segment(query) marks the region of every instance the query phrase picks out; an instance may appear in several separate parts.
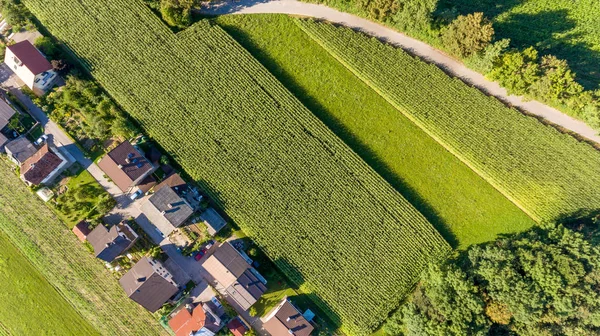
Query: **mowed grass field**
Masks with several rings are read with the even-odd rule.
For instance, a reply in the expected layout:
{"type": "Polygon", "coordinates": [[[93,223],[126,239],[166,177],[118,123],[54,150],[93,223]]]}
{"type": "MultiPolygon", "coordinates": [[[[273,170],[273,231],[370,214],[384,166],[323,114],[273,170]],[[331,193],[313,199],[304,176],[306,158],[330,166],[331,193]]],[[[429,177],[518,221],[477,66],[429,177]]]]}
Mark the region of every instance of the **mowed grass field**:
{"type": "Polygon", "coordinates": [[[446,8],[456,8],[458,12],[462,14],[476,12],[482,12],[493,21],[497,38],[510,38],[513,46],[523,48],[534,46],[544,54],[549,53],[567,60],[572,69],[577,73],[578,80],[589,89],[596,89],[600,87],[600,1],[594,0],[524,0],[520,1],[512,0],[443,0],[439,6],[440,11],[446,8]]]}
{"type": "MultiPolygon", "coordinates": [[[[15,335],[38,334],[73,335],[98,335],[99,333],[85,320],[68,303],[29,262],[0,230],[0,283],[2,287],[0,291],[0,335],[3,331],[15,335]]],[[[0,214],[0,221],[7,220],[0,214]]]]}
{"type": "Polygon", "coordinates": [[[534,221],[468,167],[446,150],[323,49],[297,26],[292,17],[276,14],[220,16],[216,21],[266,67],[315,114],[410,201],[444,236],[453,245],[460,248],[494,239],[499,234],[517,232],[534,225],[534,221]]]}
{"type": "Polygon", "coordinates": [[[8,332],[15,335],[35,334],[66,335],[70,334],[81,335],[103,334],[108,335],[158,335],[167,334],[153,316],[126,296],[115,277],[105,268],[102,262],[96,259],[75,236],[36,195],[31,192],[12,170],[12,164],[0,157],[0,283],[2,287],[0,294],[0,321],[8,332]],[[15,248],[23,254],[18,254],[15,248]]]}

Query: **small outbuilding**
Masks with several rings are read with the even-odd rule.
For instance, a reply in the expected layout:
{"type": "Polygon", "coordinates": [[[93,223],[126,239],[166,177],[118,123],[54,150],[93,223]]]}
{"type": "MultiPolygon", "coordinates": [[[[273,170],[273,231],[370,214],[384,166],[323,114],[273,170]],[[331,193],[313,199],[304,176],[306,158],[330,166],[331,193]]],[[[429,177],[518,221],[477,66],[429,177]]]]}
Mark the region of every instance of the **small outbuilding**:
{"type": "Polygon", "coordinates": [[[208,233],[212,236],[215,236],[220,230],[226,226],[227,222],[214,208],[208,208],[200,215],[200,219],[203,221],[207,228],[208,233]]]}

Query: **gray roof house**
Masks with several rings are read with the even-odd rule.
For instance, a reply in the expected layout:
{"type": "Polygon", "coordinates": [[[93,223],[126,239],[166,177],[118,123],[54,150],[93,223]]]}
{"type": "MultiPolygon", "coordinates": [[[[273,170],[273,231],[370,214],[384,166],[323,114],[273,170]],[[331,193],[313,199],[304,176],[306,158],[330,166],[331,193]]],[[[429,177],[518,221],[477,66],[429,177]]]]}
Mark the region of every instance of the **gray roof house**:
{"type": "Polygon", "coordinates": [[[139,237],[134,230],[129,225],[123,222],[116,225],[114,225],[109,229],[103,225],[99,225],[87,235],[87,241],[93,246],[95,256],[100,259],[105,261],[110,262],[133,246],[139,237]]]}
{"type": "Polygon", "coordinates": [[[119,281],[127,296],[151,312],[157,311],[168,300],[180,290],[174,281],[172,276],[159,261],[153,259],[148,257],[144,257],[133,266],[119,281]]]}
{"type": "Polygon", "coordinates": [[[207,228],[208,233],[213,236],[218,232],[224,227],[225,227],[227,223],[219,214],[214,208],[208,208],[200,215],[200,219],[203,221],[207,228]]]}
{"type": "Polygon", "coordinates": [[[35,154],[38,150],[26,137],[22,136],[11,141],[5,145],[5,149],[6,153],[9,157],[15,164],[20,165],[35,154]]]}
{"type": "Polygon", "coordinates": [[[142,204],[141,209],[146,216],[163,234],[167,235],[175,228],[183,224],[194,212],[191,206],[171,188],[161,188],[150,197],[147,201],[142,204]]]}
{"type": "Polygon", "coordinates": [[[11,118],[16,112],[7,102],[2,99],[0,99],[0,129],[4,128],[8,123],[11,118]]]}
{"type": "Polygon", "coordinates": [[[247,310],[259,299],[266,290],[265,281],[241,254],[238,250],[233,247],[230,243],[226,242],[218,247],[213,254],[202,265],[215,281],[225,288],[225,290],[235,301],[242,309],[247,310]]]}

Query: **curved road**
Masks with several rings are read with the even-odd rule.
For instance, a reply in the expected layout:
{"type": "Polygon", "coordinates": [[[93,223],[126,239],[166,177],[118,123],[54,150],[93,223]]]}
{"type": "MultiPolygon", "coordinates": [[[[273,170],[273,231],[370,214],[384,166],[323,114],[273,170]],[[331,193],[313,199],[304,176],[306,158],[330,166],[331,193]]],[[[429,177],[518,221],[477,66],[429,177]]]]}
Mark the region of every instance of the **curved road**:
{"type": "Polygon", "coordinates": [[[468,68],[460,62],[427,44],[386,27],[368,20],[346,13],[341,12],[326,6],[302,2],[295,0],[248,0],[213,2],[203,3],[200,13],[208,15],[240,14],[277,13],[305,16],[322,19],[349,27],[379,38],[391,44],[406,50],[412,54],[418,56],[428,62],[434,63],[448,73],[453,75],[508,104],[528,113],[545,119],[551,123],[559,126],[590,140],[600,144],[600,137],[597,132],[583,122],[573,118],[551,107],[534,100],[526,101],[520,96],[509,95],[498,83],[486,79],[483,75],[468,68]]]}

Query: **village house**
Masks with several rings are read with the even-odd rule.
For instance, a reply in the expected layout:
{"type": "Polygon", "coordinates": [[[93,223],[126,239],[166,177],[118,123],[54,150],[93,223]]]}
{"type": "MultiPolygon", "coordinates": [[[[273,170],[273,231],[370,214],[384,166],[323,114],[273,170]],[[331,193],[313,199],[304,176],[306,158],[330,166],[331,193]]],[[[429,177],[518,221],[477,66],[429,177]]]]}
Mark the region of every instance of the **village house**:
{"type": "Polygon", "coordinates": [[[211,236],[215,236],[220,230],[226,226],[227,222],[215,209],[211,208],[207,208],[200,216],[200,218],[206,226],[208,232],[211,236]]]}
{"type": "Polygon", "coordinates": [[[179,289],[171,274],[160,262],[149,257],[144,257],[134,265],[119,281],[127,296],[151,312],[156,312],[166,302],[177,293],[179,289]]]}
{"type": "Polygon", "coordinates": [[[6,47],[4,62],[25,84],[29,88],[37,95],[42,95],[51,88],[58,77],[51,64],[43,55],[30,41],[25,40],[6,47]]]}
{"type": "Polygon", "coordinates": [[[187,336],[191,335],[206,336],[212,336],[222,328],[222,319],[214,313],[207,303],[202,303],[193,307],[193,304],[185,304],[182,308],[172,315],[168,323],[176,336],[187,336]]]}
{"type": "Polygon", "coordinates": [[[151,174],[154,169],[153,165],[145,158],[143,154],[128,141],[125,141],[117,146],[105,155],[97,164],[104,172],[119,188],[122,192],[127,193],[132,192],[134,187],[141,183],[145,178],[151,174]]]}
{"type": "Polygon", "coordinates": [[[243,336],[249,329],[241,320],[238,316],[229,321],[228,325],[227,323],[227,328],[229,329],[230,333],[234,335],[235,336],[243,336]]]}
{"type": "Polygon", "coordinates": [[[0,130],[1,130],[6,126],[8,125],[9,121],[16,113],[16,112],[7,102],[0,98],[0,130]]]}
{"type": "Polygon", "coordinates": [[[112,262],[117,257],[128,250],[134,245],[138,238],[137,233],[125,222],[121,222],[121,223],[114,225],[109,229],[103,225],[99,225],[87,235],[87,240],[92,246],[96,257],[107,262],[112,262]]]}
{"type": "Polygon", "coordinates": [[[194,212],[194,211],[187,201],[179,196],[172,188],[167,187],[163,187],[150,196],[141,206],[142,211],[150,221],[154,225],[166,236],[172,232],[176,228],[182,225],[194,212]]]}
{"type": "Polygon", "coordinates": [[[87,236],[91,233],[92,230],[90,228],[90,223],[85,220],[83,220],[73,227],[72,231],[77,237],[81,242],[85,242],[87,240],[87,236]]]}
{"type": "Polygon", "coordinates": [[[248,310],[262,295],[266,290],[266,280],[250,265],[251,261],[243,257],[241,253],[228,242],[224,242],[215,251],[202,265],[218,285],[222,287],[229,296],[244,310],[248,310]]]}
{"type": "Polygon", "coordinates": [[[11,161],[18,165],[20,165],[36,153],[38,150],[26,137],[22,136],[11,141],[5,145],[5,151],[11,161]]]}
{"type": "MultiPolygon", "coordinates": [[[[263,319],[263,328],[273,336],[283,335],[302,336],[309,336],[315,328],[310,322],[286,297],[263,319]]],[[[311,321],[314,315],[308,310],[306,314],[311,321]]]]}
{"type": "Polygon", "coordinates": [[[46,143],[34,154],[22,163],[20,169],[20,176],[22,180],[30,186],[45,185],[49,184],[63,171],[72,163],[58,149],[46,143]]]}

